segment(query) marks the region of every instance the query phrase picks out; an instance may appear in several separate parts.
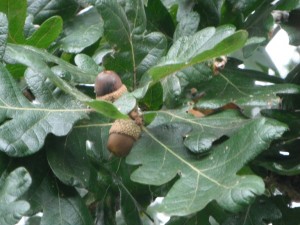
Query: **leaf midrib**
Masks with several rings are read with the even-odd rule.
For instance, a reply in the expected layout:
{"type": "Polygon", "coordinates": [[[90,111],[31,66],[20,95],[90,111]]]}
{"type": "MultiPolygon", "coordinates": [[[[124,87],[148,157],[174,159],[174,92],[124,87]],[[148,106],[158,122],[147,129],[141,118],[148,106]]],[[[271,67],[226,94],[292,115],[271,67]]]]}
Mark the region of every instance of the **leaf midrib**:
{"type": "MultiPolygon", "coordinates": [[[[34,111],[51,112],[87,112],[92,110],[90,109],[82,109],[78,108],[74,109],[57,109],[41,108],[32,108],[24,107],[26,108],[20,107],[10,106],[6,104],[6,106],[0,106],[0,109],[14,110],[17,111],[34,111]]],[[[1,101],[3,100],[1,99],[0,99],[1,101]]]]}
{"type": "MultiPolygon", "coordinates": [[[[197,175],[199,175],[205,178],[218,186],[219,186],[225,189],[230,189],[232,188],[237,185],[235,184],[232,186],[228,186],[218,182],[218,181],[210,177],[204,173],[196,167],[178,155],[174,153],[171,149],[159,140],[153,135],[152,134],[147,128],[143,127],[143,131],[147,133],[152,139],[160,145],[167,151],[172,155],[178,159],[180,161],[197,173],[197,175]]],[[[197,185],[198,187],[198,184],[197,185]]]]}

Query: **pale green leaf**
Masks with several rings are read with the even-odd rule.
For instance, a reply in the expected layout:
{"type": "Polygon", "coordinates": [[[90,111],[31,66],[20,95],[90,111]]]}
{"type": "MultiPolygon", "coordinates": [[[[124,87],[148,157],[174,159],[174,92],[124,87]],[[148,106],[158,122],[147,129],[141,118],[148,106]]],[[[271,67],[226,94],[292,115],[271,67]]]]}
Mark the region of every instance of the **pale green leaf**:
{"type": "Polygon", "coordinates": [[[27,1],[25,0],[17,0],[19,1],[11,0],[1,0],[0,8],[0,12],[3,12],[7,17],[9,25],[9,31],[8,42],[13,43],[24,43],[25,39],[23,31],[26,15],[27,1]]]}
{"type": "Polygon", "coordinates": [[[124,114],[128,114],[137,106],[137,102],[135,98],[133,97],[131,93],[128,93],[124,94],[118,99],[114,102],[114,104],[118,109],[118,110],[124,114]]]}
{"type": "Polygon", "coordinates": [[[96,74],[100,73],[103,69],[89,56],[84,54],[79,54],[75,56],[74,60],[77,66],[81,69],[87,73],[96,74]]]}
{"type": "Polygon", "coordinates": [[[45,48],[49,47],[51,43],[55,41],[58,37],[62,30],[63,24],[63,22],[61,18],[57,16],[54,16],[45,21],[26,41],[25,44],[33,46],[40,48],[45,48]]]}
{"type": "Polygon", "coordinates": [[[8,21],[6,15],[2,13],[0,13],[0,60],[1,62],[5,51],[7,41],[8,31],[8,21]]]}
{"type": "Polygon", "coordinates": [[[164,57],[162,61],[155,66],[148,70],[147,72],[154,82],[156,82],[161,79],[173,73],[194,65],[221,55],[227,54],[239,49],[244,45],[248,37],[247,32],[242,30],[235,32],[235,28],[231,26],[226,25],[217,28],[209,27],[204,29],[189,37],[183,37],[176,41],[170,49],[166,57],[164,57]]]}
{"type": "Polygon", "coordinates": [[[129,117],[128,116],[120,112],[118,108],[110,103],[111,102],[96,100],[93,100],[89,101],[84,102],[89,106],[91,107],[96,111],[108,117],[118,119],[116,118],[121,118],[125,119],[129,117]]]}
{"type": "Polygon", "coordinates": [[[28,202],[22,200],[18,200],[28,189],[31,184],[31,178],[29,174],[25,168],[19,167],[13,171],[5,178],[4,183],[0,183],[0,221],[1,225],[9,225],[16,224],[25,214],[29,210],[30,206],[28,202]]]}

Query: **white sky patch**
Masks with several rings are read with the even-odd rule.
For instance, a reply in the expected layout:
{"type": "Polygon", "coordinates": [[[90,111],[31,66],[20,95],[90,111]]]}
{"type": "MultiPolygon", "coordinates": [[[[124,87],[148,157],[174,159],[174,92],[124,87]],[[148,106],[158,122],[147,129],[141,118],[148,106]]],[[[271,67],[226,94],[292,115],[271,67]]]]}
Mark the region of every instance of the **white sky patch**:
{"type": "Polygon", "coordinates": [[[288,74],[289,70],[286,66],[290,63],[291,60],[295,61],[299,61],[300,60],[299,53],[296,52],[296,47],[294,46],[289,45],[289,38],[287,33],[282,29],[281,29],[269,43],[266,47],[266,50],[272,60],[276,66],[281,76],[284,77],[288,74]]]}

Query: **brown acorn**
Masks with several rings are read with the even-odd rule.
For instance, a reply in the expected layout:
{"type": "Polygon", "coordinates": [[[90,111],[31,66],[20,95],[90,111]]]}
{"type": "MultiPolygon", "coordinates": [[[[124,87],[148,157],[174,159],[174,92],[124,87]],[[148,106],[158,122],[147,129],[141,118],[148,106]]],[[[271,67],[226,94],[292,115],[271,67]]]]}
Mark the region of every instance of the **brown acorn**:
{"type": "Polygon", "coordinates": [[[141,131],[141,127],[136,124],[134,120],[128,119],[119,119],[115,121],[110,129],[109,134],[108,142],[107,143],[107,147],[111,153],[112,152],[115,156],[121,157],[124,157],[128,155],[132,147],[136,140],[140,137],[141,131]]]}
{"type": "Polygon", "coordinates": [[[113,102],[123,95],[123,94],[127,92],[127,88],[126,87],[122,82],[119,76],[114,71],[106,70],[98,74],[96,78],[95,85],[94,89],[96,94],[96,99],[98,99],[113,102]]]}

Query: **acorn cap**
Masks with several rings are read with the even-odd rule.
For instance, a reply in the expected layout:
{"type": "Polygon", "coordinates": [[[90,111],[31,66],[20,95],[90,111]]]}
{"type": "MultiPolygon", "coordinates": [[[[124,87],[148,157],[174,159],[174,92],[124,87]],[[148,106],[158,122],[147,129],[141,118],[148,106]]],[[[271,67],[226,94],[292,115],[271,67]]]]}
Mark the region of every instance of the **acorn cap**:
{"type": "Polygon", "coordinates": [[[127,89],[125,85],[123,84],[119,89],[111,93],[101,96],[96,96],[96,99],[101,100],[113,102],[119,98],[125,93],[127,92],[127,89]]]}
{"type": "Polygon", "coordinates": [[[141,131],[141,127],[136,124],[133,120],[129,119],[117,119],[115,121],[110,129],[109,134],[117,133],[118,134],[123,134],[133,138],[134,140],[138,140],[139,136],[140,138],[141,131]]]}

